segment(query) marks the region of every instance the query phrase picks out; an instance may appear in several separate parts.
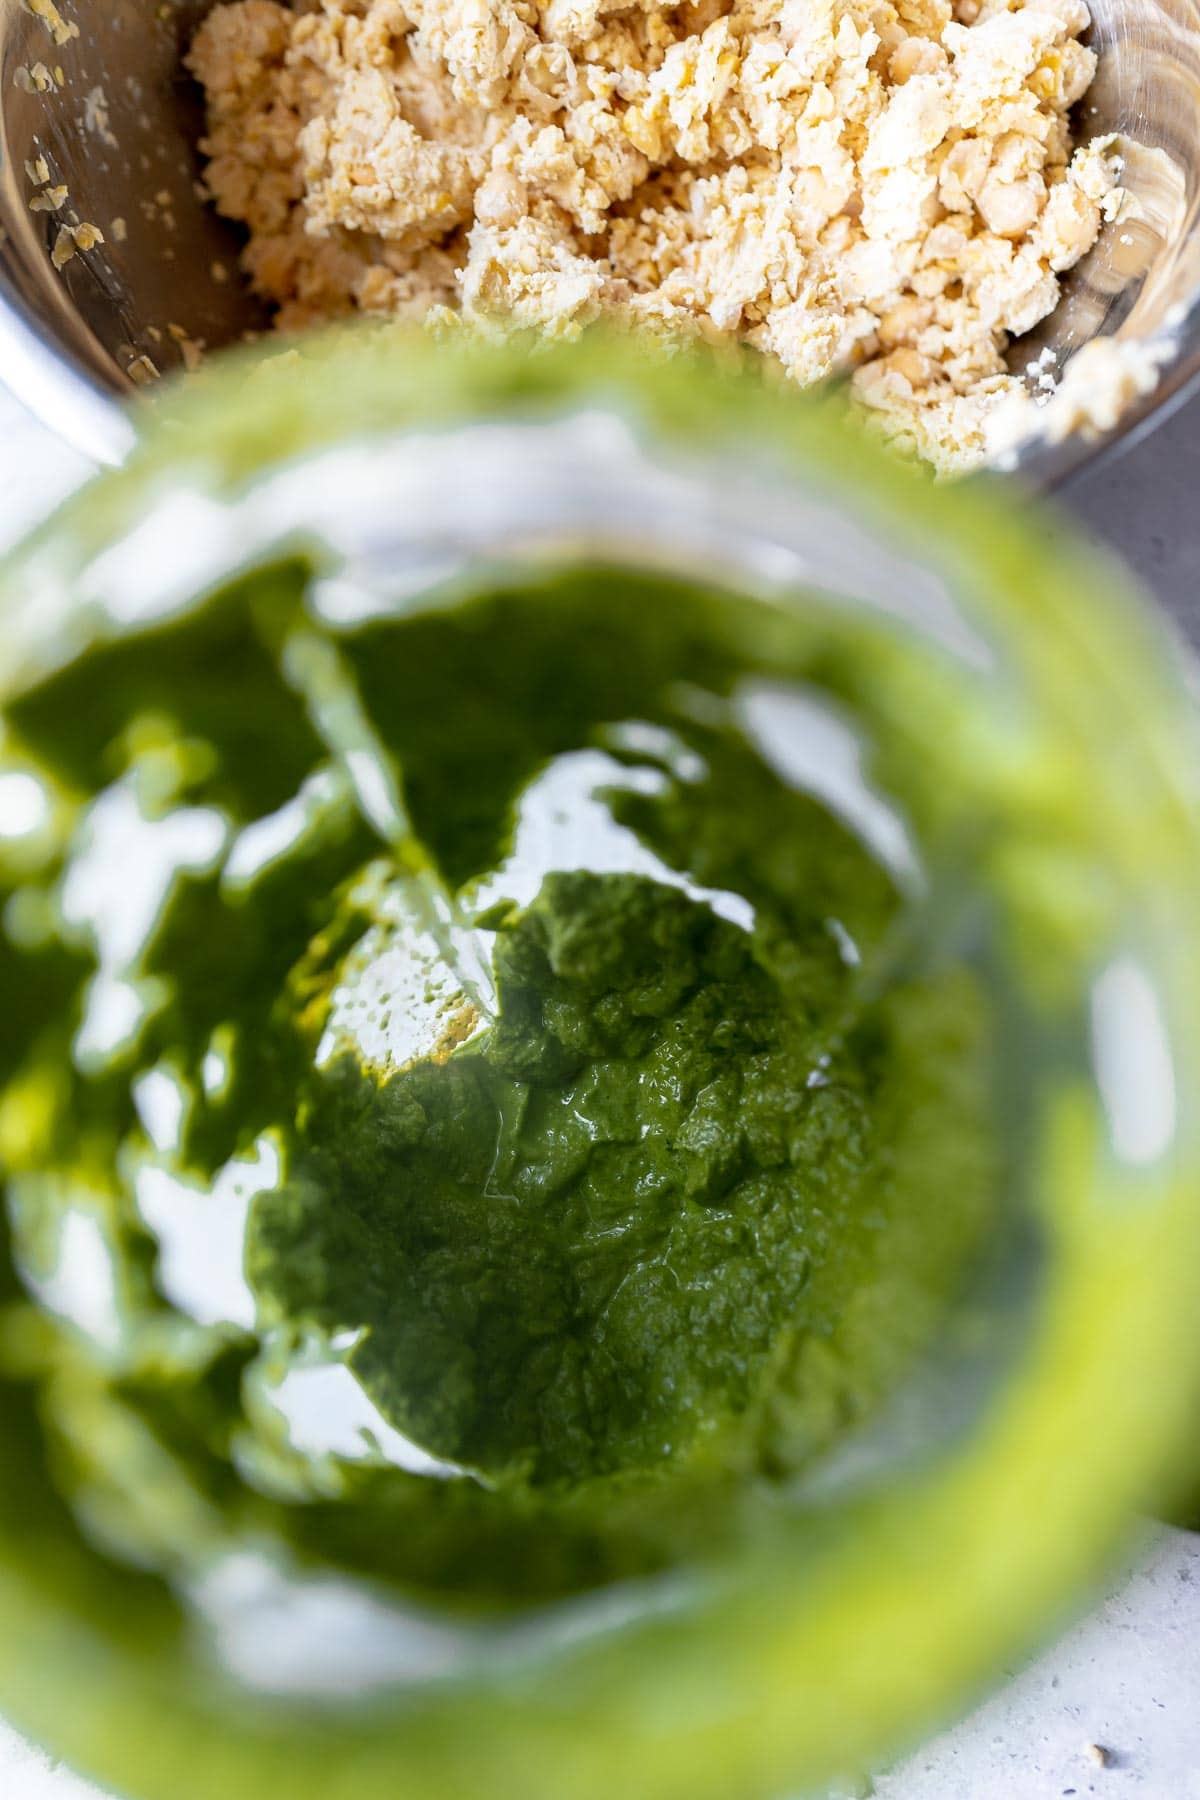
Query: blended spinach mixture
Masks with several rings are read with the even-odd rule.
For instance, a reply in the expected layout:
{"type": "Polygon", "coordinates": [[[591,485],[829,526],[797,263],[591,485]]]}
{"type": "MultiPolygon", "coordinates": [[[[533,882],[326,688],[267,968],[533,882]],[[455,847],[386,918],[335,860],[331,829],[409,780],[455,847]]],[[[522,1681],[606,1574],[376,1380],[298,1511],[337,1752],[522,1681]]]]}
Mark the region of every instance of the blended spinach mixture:
{"type": "Polygon", "coordinates": [[[621,570],[579,570],[335,625],[306,603],[307,569],[291,563],[259,571],[169,623],[95,645],[8,702],[0,777],[38,799],[28,828],[0,840],[0,1164],[6,1172],[10,1275],[0,1318],[0,1373],[32,1398],[56,1487],[95,1546],[185,1587],[248,1544],[295,1566],[354,1570],[460,1606],[509,1607],[719,1553],[769,1520],[821,1453],[877,1413],[937,1335],[991,1225],[997,1185],[991,1008],[966,944],[922,931],[926,877],[903,815],[872,786],[871,764],[781,611],[621,570]]]}

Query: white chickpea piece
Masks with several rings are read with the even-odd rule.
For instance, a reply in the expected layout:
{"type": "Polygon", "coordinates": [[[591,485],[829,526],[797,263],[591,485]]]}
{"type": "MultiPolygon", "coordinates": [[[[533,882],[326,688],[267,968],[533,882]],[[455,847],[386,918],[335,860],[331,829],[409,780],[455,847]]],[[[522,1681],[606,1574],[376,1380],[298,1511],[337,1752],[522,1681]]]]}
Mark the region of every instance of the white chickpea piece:
{"type": "Polygon", "coordinates": [[[476,190],[474,201],[475,216],[482,224],[498,229],[510,228],[518,223],[527,210],[524,188],[515,175],[505,170],[492,170],[476,190]]]}
{"type": "Polygon", "coordinates": [[[935,372],[934,364],[925,356],[910,346],[905,345],[891,351],[884,359],[884,368],[904,378],[915,391],[928,385],[933,379],[935,372]]]}
{"type": "Polygon", "coordinates": [[[937,73],[948,65],[946,53],[938,43],[920,36],[912,36],[905,39],[891,54],[888,65],[889,75],[894,84],[903,85],[915,75],[937,73]]]}
{"type": "Polygon", "coordinates": [[[997,236],[1013,239],[1024,236],[1036,222],[1046,199],[1046,185],[1040,174],[1034,173],[1019,180],[1007,181],[992,177],[985,181],[978,197],[978,208],[989,230],[997,236]]]}
{"type": "Polygon", "coordinates": [[[1062,181],[1051,191],[1041,223],[1040,234],[1050,268],[1057,272],[1073,266],[1093,243],[1099,224],[1099,210],[1095,202],[1072,181],[1062,181]]]}
{"type": "Polygon", "coordinates": [[[932,304],[929,300],[910,295],[901,300],[880,319],[878,328],[879,342],[889,347],[908,342],[930,323],[933,311],[932,304]]]}

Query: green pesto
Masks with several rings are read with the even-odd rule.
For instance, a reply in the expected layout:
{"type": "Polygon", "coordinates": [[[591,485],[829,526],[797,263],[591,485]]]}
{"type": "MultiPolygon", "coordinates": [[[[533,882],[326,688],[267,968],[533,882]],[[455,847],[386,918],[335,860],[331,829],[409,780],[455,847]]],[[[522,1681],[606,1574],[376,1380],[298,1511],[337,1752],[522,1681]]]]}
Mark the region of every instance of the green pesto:
{"type": "Polygon", "coordinates": [[[306,571],[298,564],[261,572],[167,626],[92,651],[8,706],[9,755],[55,781],[60,825],[34,866],[11,866],[2,975],[21,985],[22,1021],[0,1037],[0,1153],[8,1167],[13,1259],[27,1293],[6,1307],[0,1357],[35,1388],[61,1494],[107,1552],[173,1575],[249,1537],[461,1602],[512,1605],[715,1554],[769,1523],[782,1490],[843,1434],[870,1419],[937,1334],[994,1217],[992,1023],[985,984],[960,948],[923,952],[895,880],[856,831],[780,772],[748,728],[740,697],[757,678],[802,683],[810,653],[769,609],[619,571],[576,571],[334,633],[301,618],[306,571]],[[96,948],[64,897],[92,829],[84,812],[104,790],[131,794],[151,827],[195,811],[225,821],[221,849],[176,875],[127,968],[143,1013],[121,1044],[85,1056],[77,1034],[93,997],[96,948]],[[254,1320],[172,1292],[169,1224],[143,1200],[148,1170],[216,1203],[221,1170],[267,1140],[278,1175],[251,1196],[231,1275],[248,1284],[254,1320]],[[330,1364],[349,1368],[383,1425],[444,1466],[436,1475],[401,1469],[381,1438],[331,1448],[300,1441],[277,1404],[281,1381],[330,1364]],[[105,1248],[117,1320],[102,1347],[45,1301],[70,1216],[83,1212],[105,1248]],[[436,942],[423,997],[435,1025],[421,1054],[403,1051],[403,1001],[370,986],[379,968],[427,955],[436,942]],[[369,753],[394,793],[394,830],[366,805],[329,718],[351,704],[369,753]],[[238,874],[236,835],[287,805],[308,782],[306,823],[267,859],[238,874]],[[138,1083],[165,1070],[182,1101],[175,1141],[152,1143],[138,1083]],[[558,851],[520,898],[521,819],[548,820],[558,851]],[[546,784],[579,768],[592,757],[564,822],[546,784]]]}

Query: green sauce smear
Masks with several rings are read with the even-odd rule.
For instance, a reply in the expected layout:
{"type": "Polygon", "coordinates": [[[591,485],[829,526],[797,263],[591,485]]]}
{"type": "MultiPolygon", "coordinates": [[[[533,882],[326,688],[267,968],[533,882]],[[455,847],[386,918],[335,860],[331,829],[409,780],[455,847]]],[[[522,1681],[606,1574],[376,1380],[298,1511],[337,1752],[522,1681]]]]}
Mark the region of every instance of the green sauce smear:
{"type": "MultiPolygon", "coordinates": [[[[0,1320],[0,1366],[35,1393],[59,1491],[104,1553],[181,1580],[247,1541],[463,1605],[508,1608],[719,1554],[770,1523],[792,1485],[839,1439],[876,1417],[941,1331],[994,1223],[997,1187],[992,1004],[965,930],[928,946],[918,882],[777,752],[811,706],[809,640],[773,608],[624,571],[575,570],[336,630],[304,614],[305,569],[260,570],[173,623],[93,649],[9,704],[4,757],[49,785],[55,813],[39,844],[0,854],[6,905],[0,980],[20,1000],[0,1025],[0,1157],[6,1167],[15,1282],[0,1320]],[[163,876],[143,923],[120,884],[160,844],[163,876]]],[[[900,831],[862,748],[862,790],[900,831]]]]}

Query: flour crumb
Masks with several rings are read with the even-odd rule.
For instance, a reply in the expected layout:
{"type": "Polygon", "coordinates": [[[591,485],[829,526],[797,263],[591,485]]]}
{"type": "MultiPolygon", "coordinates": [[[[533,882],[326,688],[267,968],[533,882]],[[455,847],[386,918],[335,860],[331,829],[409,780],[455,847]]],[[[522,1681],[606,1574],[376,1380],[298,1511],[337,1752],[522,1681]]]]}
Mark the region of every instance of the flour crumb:
{"type": "Polygon", "coordinates": [[[148,355],[139,355],[129,363],[127,372],[132,382],[139,387],[151,385],[160,378],[160,370],[148,355]]]}
{"type": "Polygon", "coordinates": [[[39,19],[57,46],[61,47],[80,36],[80,29],[77,23],[66,20],[53,0],[24,0],[29,12],[35,17],[39,19]]]}
{"type": "Polygon", "coordinates": [[[77,253],[75,234],[69,226],[63,226],[58,233],[51,254],[52,264],[56,271],[62,271],[77,253]]]}
{"type": "Polygon", "coordinates": [[[63,185],[45,188],[33,196],[28,203],[30,212],[57,212],[63,207],[69,196],[68,186],[63,185]]]}
{"type": "MultiPolygon", "coordinates": [[[[52,264],[60,273],[79,252],[89,252],[105,243],[105,236],[99,227],[90,222],[85,221],[73,225],[64,224],[59,230],[51,252],[52,264]]],[[[67,198],[66,188],[54,192],[61,195],[60,206],[67,198]]]]}
{"type": "Polygon", "coordinates": [[[98,85],[92,88],[85,97],[84,110],[84,128],[95,135],[109,148],[119,149],[119,142],[110,125],[109,105],[104,88],[98,85]]]}
{"type": "Polygon", "coordinates": [[[168,335],[178,347],[186,370],[191,373],[198,369],[202,362],[205,345],[203,340],[194,339],[184,326],[176,323],[169,323],[167,329],[168,335]]]}

